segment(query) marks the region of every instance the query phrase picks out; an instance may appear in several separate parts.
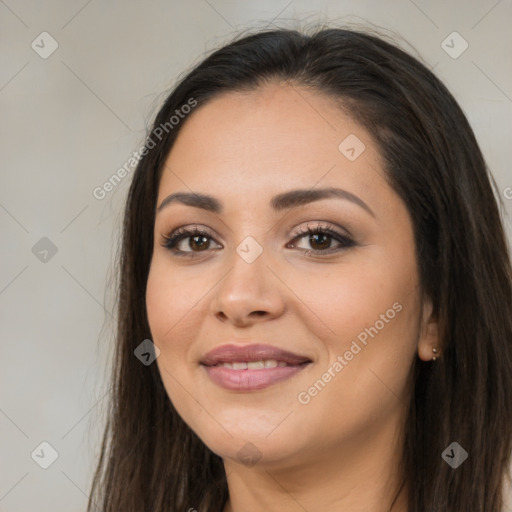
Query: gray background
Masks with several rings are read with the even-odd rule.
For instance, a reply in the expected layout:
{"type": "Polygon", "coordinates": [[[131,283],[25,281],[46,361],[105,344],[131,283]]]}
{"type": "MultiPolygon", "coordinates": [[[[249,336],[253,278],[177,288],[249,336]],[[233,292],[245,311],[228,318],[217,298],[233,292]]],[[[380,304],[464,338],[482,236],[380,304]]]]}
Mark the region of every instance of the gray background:
{"type": "MultiPolygon", "coordinates": [[[[335,1],[281,0],[227,0],[155,1],[70,1],[0,0],[0,50],[1,153],[0,224],[2,232],[0,279],[0,512],[84,511],[103,426],[108,366],[113,337],[113,290],[109,285],[118,241],[122,207],[132,173],[100,201],[92,193],[114,174],[143,143],[148,125],[175,79],[213,49],[244,28],[276,25],[297,28],[334,19],[339,23],[376,24],[406,39],[453,92],[473,126],[505,204],[504,217],[512,210],[511,141],[512,85],[511,32],[512,1],[339,0],[335,1]],[[455,59],[441,43],[456,30],[470,46],[455,59]],[[48,442],[59,455],[46,470],[38,465],[51,462],[51,449],[43,443],[48,442]],[[59,46],[50,56],[51,40],[41,32],[48,32],[59,46]]],[[[462,40],[448,40],[453,55],[462,49],[462,40]]],[[[510,217],[505,218],[507,233],[512,240],[510,217]]]]}

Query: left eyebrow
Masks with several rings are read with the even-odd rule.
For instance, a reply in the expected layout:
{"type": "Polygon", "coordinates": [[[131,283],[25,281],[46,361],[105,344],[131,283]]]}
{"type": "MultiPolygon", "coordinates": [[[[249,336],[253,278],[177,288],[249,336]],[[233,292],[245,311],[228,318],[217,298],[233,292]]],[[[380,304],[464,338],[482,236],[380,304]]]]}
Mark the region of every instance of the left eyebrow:
{"type": "MultiPolygon", "coordinates": [[[[293,190],[278,194],[271,199],[270,204],[275,211],[280,211],[301,206],[316,201],[329,198],[338,198],[349,201],[359,206],[373,217],[375,217],[374,213],[366,203],[360,198],[352,193],[340,188],[329,187],[321,189],[301,189],[293,190]]],[[[164,208],[174,202],[178,202],[190,206],[206,210],[215,213],[222,213],[223,209],[222,203],[217,199],[209,195],[198,193],[179,192],[170,195],[165,198],[157,208],[157,213],[161,212],[164,208]]]]}

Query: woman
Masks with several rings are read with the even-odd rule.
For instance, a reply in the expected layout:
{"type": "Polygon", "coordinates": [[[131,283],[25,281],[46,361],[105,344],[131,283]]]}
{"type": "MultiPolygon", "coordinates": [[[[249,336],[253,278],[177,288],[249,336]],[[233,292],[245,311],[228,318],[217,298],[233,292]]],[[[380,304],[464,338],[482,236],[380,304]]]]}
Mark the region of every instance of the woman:
{"type": "Polygon", "coordinates": [[[111,411],[88,508],[112,512],[327,510],[386,512],[503,512],[512,437],[512,302],[510,259],[490,176],[470,126],[457,103],[440,81],[417,60],[379,37],[351,30],[327,29],[308,35],[288,30],[274,30],[247,35],[214,52],[181,80],[158,113],[134,176],[126,206],[120,270],[119,324],[111,411]]]}

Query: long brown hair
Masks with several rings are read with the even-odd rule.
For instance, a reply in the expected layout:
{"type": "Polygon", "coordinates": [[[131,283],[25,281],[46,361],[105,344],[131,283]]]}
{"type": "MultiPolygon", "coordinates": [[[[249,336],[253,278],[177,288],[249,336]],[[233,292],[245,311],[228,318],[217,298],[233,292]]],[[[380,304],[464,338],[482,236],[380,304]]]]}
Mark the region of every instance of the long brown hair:
{"type": "Polygon", "coordinates": [[[145,294],[152,253],[156,201],[163,164],[186,118],[171,128],[169,118],[192,99],[199,107],[222,92],[254,89],[269,80],[285,80],[295,86],[305,86],[337,99],[341,108],[369,131],[383,156],[387,181],[405,203],[412,219],[422,292],[433,300],[434,314],[439,322],[442,356],[433,363],[415,359],[403,450],[403,475],[409,487],[409,512],[503,512],[504,490],[512,448],[512,269],[498,204],[500,196],[465,115],[443,83],[418,60],[385,39],[363,31],[324,27],[309,35],[295,30],[269,30],[246,34],[210,54],[177,84],[157,115],[151,131],[168,123],[159,137],[147,137],[147,152],[136,167],[126,203],[119,268],[118,322],[110,406],[102,447],[92,486],[88,512],[173,512],[178,511],[221,512],[229,495],[222,459],[213,453],[179,417],[165,391],[156,363],[145,367],[134,355],[134,350],[144,339],[152,339],[146,313],[145,294]],[[468,459],[455,470],[440,455],[454,440],[468,452],[468,459]]]}

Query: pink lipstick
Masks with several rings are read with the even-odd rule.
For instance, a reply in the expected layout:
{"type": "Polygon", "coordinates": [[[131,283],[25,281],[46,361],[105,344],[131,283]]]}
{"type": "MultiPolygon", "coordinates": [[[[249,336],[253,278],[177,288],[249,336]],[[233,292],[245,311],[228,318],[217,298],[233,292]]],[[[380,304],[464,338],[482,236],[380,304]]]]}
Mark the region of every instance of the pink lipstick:
{"type": "Polygon", "coordinates": [[[200,362],[212,380],[218,385],[226,389],[237,391],[249,391],[262,389],[289,378],[302,370],[312,362],[308,357],[292,353],[269,345],[255,344],[241,346],[227,343],[207,353],[200,362]]]}

